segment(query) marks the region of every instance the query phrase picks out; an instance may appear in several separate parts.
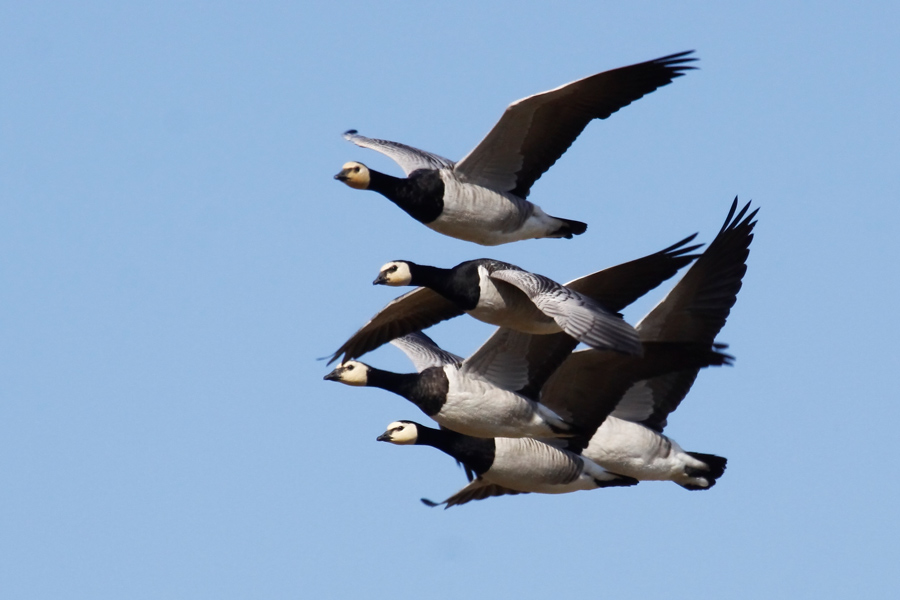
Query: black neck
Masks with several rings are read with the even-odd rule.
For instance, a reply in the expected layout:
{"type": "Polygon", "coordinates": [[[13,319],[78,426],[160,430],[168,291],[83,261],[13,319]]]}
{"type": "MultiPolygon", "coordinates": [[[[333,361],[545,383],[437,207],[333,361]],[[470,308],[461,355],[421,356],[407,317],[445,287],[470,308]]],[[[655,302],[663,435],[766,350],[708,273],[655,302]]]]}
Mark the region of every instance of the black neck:
{"type": "Polygon", "coordinates": [[[417,445],[428,445],[436,448],[448,454],[480,476],[489,469],[493,463],[495,452],[495,443],[493,438],[478,438],[461,434],[445,429],[440,430],[417,425],[418,436],[416,441],[417,445]]]}
{"type": "Polygon", "coordinates": [[[474,276],[470,273],[458,273],[459,266],[449,269],[424,265],[410,264],[411,285],[427,287],[454,303],[463,310],[473,310],[478,303],[478,286],[477,271],[473,271],[474,276]]]}
{"type": "Polygon", "coordinates": [[[369,183],[367,189],[377,192],[389,198],[397,194],[397,191],[402,188],[405,181],[404,179],[396,177],[370,169],[369,172],[369,183]]]}
{"type": "Polygon", "coordinates": [[[438,171],[424,170],[413,172],[409,178],[398,178],[369,169],[369,183],[367,189],[375,191],[385,196],[415,219],[423,223],[430,223],[439,217],[443,210],[443,199],[444,187],[438,171]]]}
{"type": "Polygon", "coordinates": [[[427,369],[421,373],[402,374],[370,368],[367,377],[367,386],[376,387],[390,391],[403,397],[410,401],[422,410],[427,416],[432,416],[438,413],[445,402],[448,386],[446,377],[442,369],[436,368],[427,369]]]}

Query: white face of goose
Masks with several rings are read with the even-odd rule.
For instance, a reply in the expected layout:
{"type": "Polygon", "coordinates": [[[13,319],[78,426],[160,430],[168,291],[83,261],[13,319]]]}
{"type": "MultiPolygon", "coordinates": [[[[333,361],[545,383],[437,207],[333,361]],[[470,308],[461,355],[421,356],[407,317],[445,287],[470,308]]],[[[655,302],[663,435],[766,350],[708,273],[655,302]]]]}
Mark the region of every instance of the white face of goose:
{"type": "Polygon", "coordinates": [[[338,381],[347,385],[356,386],[365,386],[367,382],[369,367],[363,363],[357,361],[351,360],[338,365],[329,375],[325,376],[326,380],[338,381]]]}
{"type": "Polygon", "coordinates": [[[348,162],[343,165],[342,169],[338,174],[334,176],[337,180],[341,181],[350,187],[356,189],[367,189],[370,182],[370,174],[368,168],[361,163],[355,162],[348,162]]]}
{"type": "Polygon", "coordinates": [[[416,443],[418,435],[416,424],[408,421],[398,421],[388,425],[386,431],[376,439],[379,441],[384,441],[399,445],[407,445],[416,443]]]}
{"type": "Polygon", "coordinates": [[[405,286],[410,285],[411,279],[411,273],[409,264],[404,261],[393,261],[382,266],[378,276],[373,283],[378,284],[392,286],[405,286]]]}

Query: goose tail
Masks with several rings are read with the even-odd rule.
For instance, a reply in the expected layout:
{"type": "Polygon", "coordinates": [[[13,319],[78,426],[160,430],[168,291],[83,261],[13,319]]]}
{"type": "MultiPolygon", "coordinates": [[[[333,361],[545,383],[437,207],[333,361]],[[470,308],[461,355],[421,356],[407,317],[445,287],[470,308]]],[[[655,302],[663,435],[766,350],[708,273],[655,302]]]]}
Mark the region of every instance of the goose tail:
{"type": "Polygon", "coordinates": [[[691,480],[678,483],[687,490],[703,490],[708,489],[714,486],[718,478],[722,476],[726,468],[727,462],[726,458],[710,454],[706,454],[693,452],[686,452],[689,456],[703,463],[706,468],[700,468],[689,466],[684,467],[685,473],[691,480]]]}
{"type": "Polygon", "coordinates": [[[587,224],[579,221],[560,218],[558,217],[551,217],[560,223],[559,227],[548,235],[548,237],[557,238],[563,238],[570,239],[575,235],[579,235],[584,234],[587,228],[587,224]]]}

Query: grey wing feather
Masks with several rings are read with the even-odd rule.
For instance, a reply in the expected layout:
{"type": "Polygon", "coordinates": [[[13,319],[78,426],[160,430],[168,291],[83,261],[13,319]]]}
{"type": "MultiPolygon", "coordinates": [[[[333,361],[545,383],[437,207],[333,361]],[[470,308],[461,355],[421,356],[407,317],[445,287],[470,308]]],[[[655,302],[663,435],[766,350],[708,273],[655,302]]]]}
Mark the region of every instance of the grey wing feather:
{"type": "Polygon", "coordinates": [[[670,413],[675,410],[692,386],[700,369],[691,369],[670,373],[637,382],[629,388],[611,415],[620,419],[642,424],[656,431],[661,433],[667,424],[667,418],[670,413]]]}
{"type": "Polygon", "coordinates": [[[421,332],[416,332],[393,339],[390,343],[402,350],[412,362],[417,371],[421,372],[428,368],[450,364],[459,366],[464,359],[442,349],[429,337],[421,332]]]}
{"type": "Polygon", "coordinates": [[[534,182],[561,157],[591,120],[606,118],[621,108],[677,78],[693,67],[686,64],[695,60],[688,51],[596,74],[539,94],[532,95],[511,104],[485,138],[465,157],[457,163],[455,170],[458,175],[468,181],[502,192],[509,192],[521,198],[527,197],[534,182]]]}
{"type": "Polygon", "coordinates": [[[618,315],[612,314],[595,301],[553,281],[543,276],[519,270],[499,270],[491,273],[490,277],[513,285],[525,293],[540,311],[554,319],[561,329],[578,340],[594,348],[601,349],[611,349],[632,354],[640,354],[641,348],[637,332],[618,315]]]}
{"type": "Polygon", "coordinates": [[[533,335],[502,327],[500,327],[484,344],[462,363],[461,374],[482,379],[501,389],[515,392],[528,385],[530,368],[528,354],[533,335]]]}
{"type": "Polygon", "coordinates": [[[378,151],[395,161],[403,170],[407,176],[414,171],[420,169],[430,169],[453,168],[454,162],[438,155],[431,153],[400,143],[384,140],[365,137],[358,134],[356,130],[349,130],[342,135],[347,140],[358,146],[378,151]]]}
{"type": "Polygon", "coordinates": [[[330,359],[329,364],[335,361],[343,354],[343,361],[359,357],[398,337],[427,328],[444,320],[461,315],[463,311],[454,304],[428,288],[417,288],[390,302],[338,349],[330,359]]]}

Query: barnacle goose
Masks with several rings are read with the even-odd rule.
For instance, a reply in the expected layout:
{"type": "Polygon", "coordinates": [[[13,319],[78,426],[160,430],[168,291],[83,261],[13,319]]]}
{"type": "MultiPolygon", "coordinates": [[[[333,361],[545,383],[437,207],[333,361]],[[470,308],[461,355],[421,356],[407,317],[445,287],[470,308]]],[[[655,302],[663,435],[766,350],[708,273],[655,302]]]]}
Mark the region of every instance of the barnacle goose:
{"type": "MultiPolygon", "coordinates": [[[[445,508],[494,495],[526,493],[534,492],[538,493],[557,494],[603,487],[628,486],[638,483],[637,479],[612,473],[572,452],[529,438],[476,438],[444,429],[433,429],[412,421],[403,420],[390,423],[385,432],[375,439],[398,445],[426,445],[434,447],[453,457],[476,476],[467,486],[443,502],[445,508]]],[[[433,502],[423,499],[424,503],[435,507],[433,502]]]]}
{"type": "Polygon", "coordinates": [[[394,286],[424,286],[436,292],[470,315],[486,323],[534,334],[549,334],[565,332],[577,340],[597,349],[611,349],[637,355],[641,350],[636,331],[618,315],[611,313],[600,304],[585,296],[544,276],[532,273],[511,264],[491,259],[469,260],[449,269],[417,264],[410,261],[392,261],[383,266],[373,283],[394,286]]]}
{"type": "Polygon", "coordinates": [[[629,387],[637,381],[676,370],[728,364],[732,358],[705,344],[644,342],[642,356],[636,356],[591,349],[569,356],[573,346],[563,341],[544,342],[544,338],[500,327],[472,356],[464,360],[439,350],[431,339],[421,333],[409,334],[394,341],[412,360],[418,372],[401,374],[378,369],[354,360],[339,364],[325,379],[353,386],[379,387],[395,393],[409,400],[444,428],[475,437],[526,437],[543,438],[566,437],[582,448],[629,387]]]}
{"type": "MultiPolygon", "coordinates": [[[[514,324],[513,317],[521,322],[522,316],[532,321],[518,327],[527,330],[539,324],[549,332],[556,323],[547,316],[559,302],[546,302],[554,297],[545,292],[538,297],[544,312],[516,285],[493,277],[490,269],[479,265],[483,261],[471,261],[446,270],[416,266],[411,263],[390,263],[383,268],[375,283],[413,285],[419,282],[417,275],[422,272],[423,283],[433,287],[420,287],[393,300],[352,336],[334,353],[329,362],[333,362],[343,355],[342,361],[358,358],[395,338],[430,327],[444,320],[456,317],[466,312],[494,324],[514,324]],[[509,316],[498,315],[499,304],[488,305],[481,297],[483,287],[489,291],[488,297],[511,302],[519,308],[509,316]]],[[[563,290],[566,295],[574,293],[591,300],[611,313],[618,312],[632,302],[674,275],[681,268],[691,263],[699,255],[691,253],[701,245],[686,245],[695,238],[695,234],[660,251],[626,263],[596,272],[566,283],[563,290]]],[[[517,281],[523,275],[511,270],[505,274],[517,281]]],[[[574,347],[578,343],[567,335],[563,335],[574,347]]],[[[568,298],[569,305],[577,301],[578,295],[568,298]]],[[[491,270],[502,263],[489,261],[491,270]]],[[[609,322],[611,315],[607,314],[602,321],[609,322]]],[[[571,332],[576,325],[568,323],[571,332]]]]}
{"type": "Polygon", "coordinates": [[[347,162],[335,177],[352,188],[378,191],[414,218],[439,233],[488,246],[535,238],[570,238],[586,231],[586,223],[550,216],[526,199],[534,182],[559,159],[592,119],[606,119],[621,108],[677,78],[692,68],[688,51],[596,74],[548,91],[529,96],[511,104],[484,139],[458,163],[403,144],[361,136],[354,130],[346,131],[344,137],[358,146],[378,151],[395,161],[408,177],[399,178],[375,171],[358,162],[347,162]]]}

